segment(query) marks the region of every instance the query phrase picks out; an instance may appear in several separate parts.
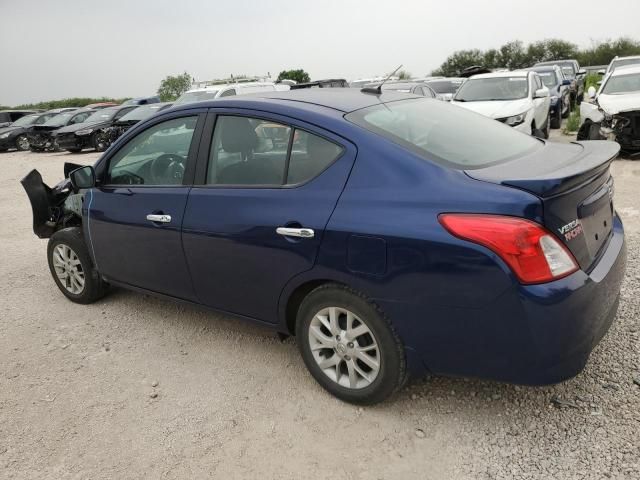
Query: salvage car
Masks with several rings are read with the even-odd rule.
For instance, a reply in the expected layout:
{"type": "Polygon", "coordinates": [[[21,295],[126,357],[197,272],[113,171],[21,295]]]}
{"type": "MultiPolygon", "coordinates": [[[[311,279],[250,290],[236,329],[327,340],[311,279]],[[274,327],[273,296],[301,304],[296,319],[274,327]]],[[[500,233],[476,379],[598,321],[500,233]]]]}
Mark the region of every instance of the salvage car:
{"type": "Polygon", "coordinates": [[[561,127],[562,118],[567,118],[571,111],[571,94],[570,90],[571,80],[566,78],[562,70],[556,65],[549,66],[533,67],[528,70],[536,72],[541,79],[544,85],[549,89],[550,95],[550,128],[557,129],[561,127]]]}
{"type": "Polygon", "coordinates": [[[33,114],[41,112],[43,110],[0,110],[0,128],[7,126],[22,117],[29,114],[33,114]]]}
{"type": "MultiPolygon", "coordinates": [[[[397,81],[395,82],[391,82],[383,83],[381,87],[383,90],[387,90],[406,93],[433,98],[438,98],[438,96],[434,90],[423,82],[401,81],[397,81]]],[[[364,86],[364,88],[374,88],[381,84],[379,83],[371,83],[364,86]]]]}
{"type": "Polygon", "coordinates": [[[200,88],[196,88],[188,91],[181,95],[174,103],[174,105],[181,105],[230,96],[261,93],[273,91],[276,91],[276,84],[269,82],[244,82],[240,83],[232,83],[214,84],[200,88]]]}
{"type": "Polygon", "coordinates": [[[310,82],[300,83],[296,83],[290,86],[290,90],[305,88],[349,88],[349,83],[344,79],[324,79],[322,80],[315,80],[310,82]]]}
{"type": "Polygon", "coordinates": [[[79,124],[83,122],[93,114],[96,110],[84,108],[61,113],[54,116],[42,124],[34,125],[27,134],[27,137],[32,151],[41,152],[47,150],[57,150],[58,146],[53,139],[54,132],[65,126],[79,124]]]}
{"type": "Polygon", "coordinates": [[[568,78],[571,82],[570,86],[571,96],[571,105],[573,106],[582,102],[584,98],[584,83],[587,71],[581,68],[577,60],[573,59],[565,59],[563,60],[556,60],[536,63],[533,67],[556,65],[561,68],[566,78],[568,78]]]}
{"type": "Polygon", "coordinates": [[[539,75],[532,71],[510,71],[475,75],[467,80],[460,88],[452,99],[452,104],[481,114],[499,121],[522,132],[544,138],[548,138],[550,125],[550,101],[549,90],[544,85],[539,75]]]}
{"type": "Polygon", "coordinates": [[[436,94],[438,99],[446,101],[451,101],[451,100],[460,87],[467,79],[459,77],[444,77],[435,79],[428,80],[424,83],[431,88],[436,94]]]}
{"type": "Polygon", "coordinates": [[[109,145],[100,133],[103,129],[112,125],[129,112],[139,107],[135,105],[121,106],[111,107],[101,109],[95,112],[80,124],[68,125],[57,130],[51,134],[52,138],[56,143],[59,148],[74,153],[80,152],[81,150],[89,148],[99,151],[104,151],[109,145]]]}
{"type": "Polygon", "coordinates": [[[163,102],[161,103],[152,103],[140,106],[129,112],[111,125],[96,132],[97,140],[102,146],[107,148],[130,128],[140,121],[150,117],[155,114],[171,106],[172,102],[163,102]]]}
{"type": "Polygon", "coordinates": [[[145,105],[149,104],[160,103],[160,100],[159,96],[151,96],[147,97],[138,97],[129,99],[122,103],[122,105],[145,105]]]}
{"type": "Polygon", "coordinates": [[[0,152],[15,148],[19,151],[28,151],[30,147],[28,135],[35,126],[43,124],[48,120],[61,113],[75,110],[77,108],[59,108],[40,113],[23,116],[8,126],[0,129],[0,152]]]}
{"type": "Polygon", "coordinates": [[[307,89],[228,98],[167,109],[127,131],[93,166],[65,165],[65,180],[50,189],[35,169],[21,181],[32,204],[34,233],[48,239],[47,258],[54,283],[69,300],[84,305],[95,301],[117,286],[209,308],[274,329],[282,336],[295,335],[303,361],[321,386],[344,401],[363,404],[380,402],[405,385],[408,375],[435,374],[478,377],[534,385],[560,382],[579,373],[615,317],[625,272],[625,242],[622,222],[613,207],[613,179],[608,168],[620,149],[614,142],[555,143],[541,141],[449,103],[390,91],[368,94],[355,89],[307,89]],[[257,133],[278,124],[289,140],[276,145],[257,133]]]}
{"type": "Polygon", "coordinates": [[[609,74],[605,76],[597,93],[594,87],[590,87],[588,94],[591,102],[583,102],[580,107],[581,124],[577,136],[578,140],[594,140],[605,139],[614,140],[619,143],[622,149],[630,153],[640,153],[640,64],[614,68],[609,74]]]}

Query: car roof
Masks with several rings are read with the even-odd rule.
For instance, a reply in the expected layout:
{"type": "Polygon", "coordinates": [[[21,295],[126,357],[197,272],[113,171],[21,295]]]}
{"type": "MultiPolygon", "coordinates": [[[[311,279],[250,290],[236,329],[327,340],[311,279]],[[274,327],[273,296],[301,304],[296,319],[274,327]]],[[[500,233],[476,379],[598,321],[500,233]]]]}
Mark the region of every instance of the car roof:
{"type": "Polygon", "coordinates": [[[231,87],[236,88],[259,86],[275,86],[275,84],[271,82],[239,82],[237,83],[215,84],[202,87],[196,88],[189,90],[184,93],[198,92],[214,90],[218,90],[231,87]]]}
{"type": "Polygon", "coordinates": [[[632,65],[622,66],[615,69],[611,74],[612,77],[631,74],[640,74],[640,64],[636,64],[632,65]]]}
{"type": "Polygon", "coordinates": [[[637,56],[619,56],[621,57],[616,56],[612,61],[615,61],[629,59],[640,59],[640,55],[635,55],[637,56]]]}
{"type": "Polygon", "coordinates": [[[524,70],[534,71],[538,72],[539,71],[552,71],[561,70],[559,66],[555,64],[552,65],[550,64],[546,65],[536,65],[532,67],[530,67],[524,70]]]}
{"type": "Polygon", "coordinates": [[[174,111],[186,109],[244,105],[254,107],[258,106],[265,107],[269,106],[280,107],[285,106],[289,109],[297,107],[302,110],[316,109],[320,107],[340,112],[347,113],[378,104],[413,98],[424,98],[414,95],[387,90],[380,94],[363,93],[360,89],[350,88],[330,88],[322,89],[304,89],[284,91],[274,91],[248,95],[235,96],[181,105],[170,109],[174,111]]]}
{"type": "Polygon", "coordinates": [[[515,77],[527,77],[530,71],[524,70],[519,71],[505,71],[488,73],[482,74],[478,74],[473,76],[468,80],[475,79],[492,78],[515,77]]]}

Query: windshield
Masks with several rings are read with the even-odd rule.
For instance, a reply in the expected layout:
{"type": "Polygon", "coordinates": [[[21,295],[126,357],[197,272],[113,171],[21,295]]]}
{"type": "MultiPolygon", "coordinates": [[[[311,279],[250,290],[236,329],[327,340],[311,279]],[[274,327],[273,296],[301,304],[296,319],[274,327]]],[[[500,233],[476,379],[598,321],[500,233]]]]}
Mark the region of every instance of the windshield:
{"type": "Polygon", "coordinates": [[[11,126],[26,126],[34,124],[34,122],[41,116],[39,115],[28,115],[22,117],[11,124],[11,126]]]}
{"type": "Polygon", "coordinates": [[[426,84],[433,89],[436,93],[441,94],[452,94],[456,92],[460,87],[463,81],[441,80],[436,81],[430,81],[426,84]]]}
{"type": "Polygon", "coordinates": [[[120,118],[119,122],[135,121],[139,121],[147,118],[151,116],[159,111],[167,105],[163,104],[156,103],[154,104],[150,104],[138,107],[120,118]]]}
{"type": "Polygon", "coordinates": [[[615,60],[612,64],[611,71],[612,71],[622,66],[632,65],[636,64],[640,64],[640,57],[638,58],[634,58],[615,60]]]}
{"type": "Polygon", "coordinates": [[[105,122],[109,121],[114,117],[118,110],[110,108],[105,108],[94,113],[86,119],[84,123],[92,123],[105,122]]]}
{"type": "Polygon", "coordinates": [[[430,99],[416,99],[379,104],[350,113],[345,118],[406,148],[426,159],[457,168],[466,169],[480,168],[503,162],[513,157],[526,155],[544,145],[529,135],[518,132],[501,123],[465,109],[454,106],[448,103],[430,99]]]}
{"type": "Polygon", "coordinates": [[[457,101],[497,101],[514,100],[528,97],[528,81],[527,77],[521,76],[517,77],[501,77],[470,79],[461,86],[454,98],[457,101]]]}
{"type": "Polygon", "coordinates": [[[549,88],[553,88],[559,83],[556,76],[555,72],[551,71],[539,71],[535,72],[537,73],[543,82],[545,86],[549,88]]]}
{"type": "Polygon", "coordinates": [[[627,74],[625,75],[618,75],[610,77],[604,86],[601,93],[604,94],[620,94],[640,91],[640,74],[627,74]]]}
{"type": "Polygon", "coordinates": [[[71,113],[63,113],[56,115],[42,124],[45,126],[64,126],[73,115],[75,115],[75,111],[71,113]]]}
{"type": "Polygon", "coordinates": [[[174,104],[177,105],[190,103],[203,101],[210,100],[214,99],[219,90],[207,90],[203,91],[186,92],[176,100],[174,104]]]}

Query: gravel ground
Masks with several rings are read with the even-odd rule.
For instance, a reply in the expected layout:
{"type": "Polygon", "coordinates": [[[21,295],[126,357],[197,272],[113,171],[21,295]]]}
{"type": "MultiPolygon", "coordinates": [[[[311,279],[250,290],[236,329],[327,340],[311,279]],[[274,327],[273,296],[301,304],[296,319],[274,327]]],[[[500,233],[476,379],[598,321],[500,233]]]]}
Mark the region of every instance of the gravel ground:
{"type": "Polygon", "coordinates": [[[61,177],[63,161],[91,163],[98,155],[12,153],[0,154],[0,207],[4,220],[0,232],[0,478],[76,479],[95,478],[253,478],[274,479],[325,478],[364,479],[640,479],[640,384],[640,333],[640,162],[617,160],[613,167],[616,184],[616,204],[623,217],[628,235],[629,262],[619,313],[613,327],[594,352],[584,372],[564,384],[536,389],[468,379],[430,378],[413,382],[392,400],[378,406],[364,409],[341,403],[322,391],[307,373],[292,340],[281,343],[269,331],[225,317],[129,292],[116,291],[95,305],[73,305],[59,293],[48,273],[45,255],[46,243],[32,235],[30,207],[18,181],[30,168],[38,168],[51,185],[61,177]]]}

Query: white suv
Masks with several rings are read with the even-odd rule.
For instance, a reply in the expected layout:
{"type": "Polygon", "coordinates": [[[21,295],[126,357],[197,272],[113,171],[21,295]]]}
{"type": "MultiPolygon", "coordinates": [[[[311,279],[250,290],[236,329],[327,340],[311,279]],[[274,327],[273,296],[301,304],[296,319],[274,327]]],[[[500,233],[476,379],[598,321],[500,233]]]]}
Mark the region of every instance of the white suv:
{"type": "Polygon", "coordinates": [[[255,93],[260,93],[276,91],[276,87],[274,83],[268,82],[244,82],[242,83],[229,83],[209,85],[201,88],[197,88],[187,91],[174,102],[174,106],[182,104],[204,101],[222,97],[255,93]]]}
{"type": "Polygon", "coordinates": [[[632,56],[622,57],[616,56],[609,64],[606,70],[602,69],[598,71],[598,74],[603,75],[607,75],[613,71],[617,68],[625,66],[634,65],[640,65],[640,56],[632,56]]]}
{"type": "Polygon", "coordinates": [[[522,132],[544,138],[548,138],[550,101],[549,92],[538,75],[531,71],[511,71],[475,75],[462,84],[452,99],[451,104],[471,110],[504,123],[522,132]]]}

